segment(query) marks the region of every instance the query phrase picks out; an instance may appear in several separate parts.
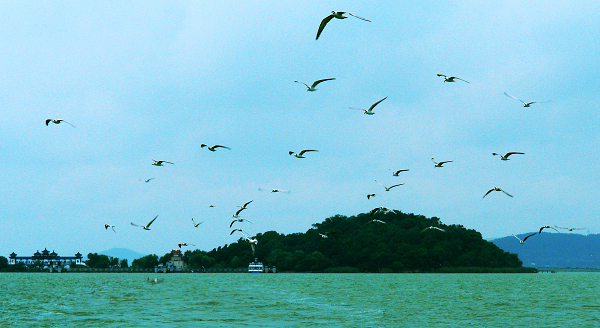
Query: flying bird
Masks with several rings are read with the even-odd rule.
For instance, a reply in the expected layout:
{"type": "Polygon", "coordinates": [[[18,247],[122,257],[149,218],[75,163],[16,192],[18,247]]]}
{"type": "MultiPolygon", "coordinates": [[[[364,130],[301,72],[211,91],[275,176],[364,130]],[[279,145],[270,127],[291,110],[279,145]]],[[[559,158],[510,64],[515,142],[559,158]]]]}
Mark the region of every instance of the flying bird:
{"type": "Polygon", "coordinates": [[[305,158],[304,155],[307,152],[318,152],[318,150],[306,149],[304,150],[303,150],[298,153],[292,152],[294,151],[289,151],[289,155],[293,155],[298,158],[305,158]]]}
{"type": "Polygon", "coordinates": [[[252,200],[246,203],[242,206],[241,206],[239,210],[237,210],[235,214],[232,216],[235,218],[237,218],[240,213],[247,208],[247,204],[248,205],[254,200],[252,200]]]}
{"type": "Polygon", "coordinates": [[[230,234],[230,235],[234,233],[235,231],[239,231],[251,245],[252,251],[254,256],[256,244],[258,242],[256,238],[251,238],[247,235],[240,229],[234,229],[230,234]]]}
{"type": "Polygon", "coordinates": [[[371,216],[375,213],[380,211],[385,212],[391,211],[392,212],[396,214],[398,214],[395,211],[383,206],[375,208],[369,212],[370,217],[371,216]]]}
{"type": "Polygon", "coordinates": [[[513,233],[512,236],[513,236],[519,240],[520,244],[524,244],[526,240],[530,237],[535,235],[539,233],[533,233],[529,235],[528,235],[524,238],[522,240],[515,235],[513,233]]]}
{"type": "Polygon", "coordinates": [[[352,109],[361,110],[365,113],[363,114],[372,115],[376,114],[373,111],[374,107],[378,105],[378,104],[388,98],[386,97],[382,99],[371,105],[367,110],[363,109],[349,107],[352,109]]]}
{"type": "Polygon", "coordinates": [[[51,121],[52,123],[56,124],[65,123],[73,127],[75,127],[74,125],[64,120],[60,119],[46,119],[45,123],[47,127],[51,121]]]}
{"type": "Polygon", "coordinates": [[[509,156],[516,154],[525,154],[522,152],[509,152],[504,155],[499,154],[494,152],[494,153],[491,154],[495,156],[500,156],[501,160],[505,161],[509,160],[509,156]]]}
{"type": "MultiPolygon", "coordinates": [[[[143,182],[147,183],[156,178],[153,177],[145,180],[143,180],[143,182]]],[[[141,179],[139,180],[142,181],[141,179]]]]}
{"type": "Polygon", "coordinates": [[[443,164],[451,162],[452,162],[454,161],[449,161],[435,162],[434,158],[431,158],[432,162],[436,165],[433,167],[443,167],[443,164]]]}
{"type": "Polygon", "coordinates": [[[104,226],[106,230],[110,227],[113,231],[113,232],[117,233],[116,232],[114,228],[114,225],[105,224],[104,226]]]}
{"type": "Polygon", "coordinates": [[[152,165],[157,166],[163,166],[163,164],[173,164],[174,166],[174,163],[166,161],[161,161],[163,160],[157,161],[153,159],[154,163],[152,163],[152,165]]]}
{"type": "Polygon", "coordinates": [[[421,233],[427,230],[429,230],[433,229],[438,230],[444,232],[445,232],[445,230],[438,227],[433,226],[429,226],[431,227],[428,227],[422,230],[421,233]]]}
{"type": "Polygon", "coordinates": [[[149,228],[151,224],[155,221],[158,216],[159,215],[155,216],[146,226],[143,226],[135,224],[132,221],[131,224],[133,226],[141,227],[145,230],[150,230],[150,228],[149,228]]]}
{"type": "Polygon", "coordinates": [[[539,233],[541,234],[544,229],[552,229],[558,232],[559,232],[556,228],[549,226],[542,226],[539,230],[538,234],[539,233]]]}
{"type": "MultiPolygon", "coordinates": [[[[393,176],[400,176],[398,175],[402,172],[409,171],[409,169],[400,169],[402,170],[392,171],[393,176]]],[[[390,170],[391,172],[391,169],[390,170]]]]}
{"type": "Polygon", "coordinates": [[[555,225],[554,227],[560,229],[564,229],[570,231],[579,230],[583,230],[588,229],[584,227],[580,228],[566,227],[560,227],[555,225]]]}
{"type": "Polygon", "coordinates": [[[246,221],[247,222],[252,223],[252,222],[246,219],[240,218],[236,218],[238,219],[234,219],[230,224],[230,229],[234,223],[237,222],[242,222],[246,221]]]}
{"type": "Polygon", "coordinates": [[[319,235],[323,238],[327,238],[330,236],[328,235],[335,234],[337,233],[335,232],[326,232],[323,234],[324,233],[319,233],[319,235]]]}
{"type": "Polygon", "coordinates": [[[185,247],[190,246],[194,246],[196,245],[189,243],[191,244],[185,243],[179,243],[178,246],[180,249],[183,245],[185,247]]]}
{"type": "Polygon", "coordinates": [[[437,74],[438,77],[442,77],[444,78],[444,82],[457,82],[454,80],[460,80],[462,81],[470,84],[471,83],[467,81],[457,77],[453,76],[451,76],[449,77],[443,74],[437,74]]]}
{"type": "Polygon", "coordinates": [[[321,79],[313,82],[310,86],[303,82],[299,81],[295,81],[293,82],[304,84],[306,87],[308,92],[309,91],[315,91],[317,90],[316,87],[319,83],[326,81],[333,80],[335,80],[335,78],[328,78],[324,79],[321,79]]]}
{"type": "Polygon", "coordinates": [[[200,223],[195,223],[194,219],[192,217],[193,226],[197,228],[198,226],[204,222],[205,221],[198,222],[200,223]]]}
{"type": "Polygon", "coordinates": [[[324,28],[327,24],[330,21],[334,18],[340,19],[344,19],[349,17],[342,15],[347,13],[347,14],[365,21],[371,22],[370,20],[357,16],[348,12],[338,11],[332,11],[332,13],[323,19],[320,24],[318,30],[316,37],[316,39],[318,39],[324,28]]]}
{"type": "MultiPolygon", "coordinates": [[[[285,193],[289,194],[290,192],[289,190],[273,189],[271,189],[270,192],[273,193],[285,193]]],[[[268,190],[260,188],[257,189],[260,191],[268,191],[268,190]]]]}
{"type": "Polygon", "coordinates": [[[205,144],[201,144],[201,148],[207,147],[208,150],[212,152],[216,151],[217,148],[222,148],[230,150],[232,148],[225,146],[219,145],[209,146],[205,144]]]}
{"type": "Polygon", "coordinates": [[[367,194],[367,199],[370,199],[372,197],[377,196],[377,194],[373,193],[371,194],[367,194]]]}
{"type": "Polygon", "coordinates": [[[494,191],[500,191],[506,194],[507,196],[512,197],[513,197],[513,196],[500,188],[496,187],[493,188],[487,191],[485,195],[481,198],[484,198],[489,194],[494,191]]]}
{"type": "Polygon", "coordinates": [[[393,188],[399,186],[403,185],[403,183],[398,184],[390,186],[391,187],[386,187],[386,186],[380,183],[376,180],[374,181],[376,182],[382,186],[384,187],[385,191],[388,191],[393,188]]]}
{"type": "Polygon", "coordinates": [[[530,107],[532,104],[537,103],[548,103],[552,101],[540,101],[526,102],[509,94],[505,92],[504,93],[505,95],[509,97],[517,100],[523,103],[523,107],[530,107]]]}
{"type": "Polygon", "coordinates": [[[381,220],[375,219],[371,220],[368,222],[373,222],[385,224],[387,223],[381,220]]]}

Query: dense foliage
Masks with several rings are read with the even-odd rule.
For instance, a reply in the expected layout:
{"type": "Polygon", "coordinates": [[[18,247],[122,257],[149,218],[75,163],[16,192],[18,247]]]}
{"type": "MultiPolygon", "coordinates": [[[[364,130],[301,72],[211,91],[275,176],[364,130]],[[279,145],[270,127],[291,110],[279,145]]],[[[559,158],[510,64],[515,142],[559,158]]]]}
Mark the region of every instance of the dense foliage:
{"type": "Polygon", "coordinates": [[[443,225],[437,217],[427,218],[421,215],[407,214],[396,211],[383,213],[365,214],[349,217],[339,215],[328,218],[321,223],[314,224],[306,233],[296,233],[285,235],[272,231],[256,235],[258,243],[254,257],[247,241],[240,239],[235,243],[206,252],[198,250],[184,252],[191,269],[212,268],[232,268],[245,266],[256,257],[267,265],[277,267],[278,271],[313,272],[435,272],[441,269],[455,268],[460,271],[466,268],[521,268],[522,264],[517,255],[505,252],[493,244],[482,239],[481,234],[474,230],[467,229],[459,225],[443,225]],[[429,226],[436,226],[446,231],[432,229],[422,231],[429,226]],[[386,223],[373,222],[373,218],[386,223]],[[327,238],[322,237],[326,232],[330,233],[327,238]]]}

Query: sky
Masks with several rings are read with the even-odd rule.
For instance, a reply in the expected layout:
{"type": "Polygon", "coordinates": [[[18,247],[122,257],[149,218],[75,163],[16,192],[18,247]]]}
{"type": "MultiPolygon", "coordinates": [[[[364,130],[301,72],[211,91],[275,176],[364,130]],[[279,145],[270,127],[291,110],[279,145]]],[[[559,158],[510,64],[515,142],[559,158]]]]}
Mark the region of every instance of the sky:
{"type": "Polygon", "coordinates": [[[0,96],[2,169],[0,173],[0,256],[27,256],[45,248],[65,257],[123,247],[145,254],[165,254],[185,241],[204,251],[237,241],[241,234],[230,235],[232,215],[246,202],[253,201],[239,216],[249,221],[233,224],[250,235],[272,231],[286,234],[307,231],[313,224],[335,215],[354,216],[380,206],[441,219],[444,224],[459,224],[478,231],[487,239],[538,230],[543,224],[585,228],[599,234],[600,138],[599,86],[600,74],[600,2],[590,1],[327,1],[246,1],[15,2],[0,1],[0,96]],[[352,18],[330,20],[318,40],[314,40],[319,24],[332,10],[349,12],[372,22],[352,18]],[[303,84],[326,78],[336,78],[319,84],[316,91],[308,92],[303,84]],[[317,149],[301,160],[287,153],[303,149],[317,149]],[[437,74],[456,76],[470,82],[445,83],[437,74]],[[385,97],[370,116],[352,108],[365,108],[385,97]],[[524,152],[503,162],[491,153],[524,152]],[[527,101],[552,101],[526,107],[503,92],[527,101]],[[202,143],[231,147],[213,152],[201,147],[202,143]],[[496,192],[481,198],[492,187],[500,187],[515,197],[496,192]],[[44,124],[48,118],[64,120],[75,125],[44,124]],[[149,232],[129,223],[144,225],[158,215],[149,232]],[[154,159],[174,162],[160,167],[151,165],[154,159]],[[387,186],[405,183],[386,192],[375,180],[387,186]],[[431,160],[452,162],[435,169],[431,160]],[[286,193],[273,193],[259,189],[290,190],[286,193]],[[410,169],[394,178],[392,170],[410,169]],[[115,225],[115,232],[104,229],[104,224],[115,225]],[[203,223],[194,229],[191,219],[203,223]]]}

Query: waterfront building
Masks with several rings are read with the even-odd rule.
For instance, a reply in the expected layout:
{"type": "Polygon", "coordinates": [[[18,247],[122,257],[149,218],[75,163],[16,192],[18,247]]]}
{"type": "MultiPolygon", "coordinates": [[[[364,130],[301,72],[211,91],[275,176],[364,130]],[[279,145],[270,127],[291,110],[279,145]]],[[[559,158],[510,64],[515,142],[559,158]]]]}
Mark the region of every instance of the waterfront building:
{"type": "Polygon", "coordinates": [[[57,265],[61,266],[73,264],[83,264],[83,256],[78,251],[74,256],[70,257],[66,257],[60,256],[54,251],[50,252],[45,248],[41,253],[38,251],[31,256],[17,256],[17,254],[13,252],[9,255],[9,265],[14,265],[18,263],[23,263],[26,265],[31,265],[37,263],[38,261],[44,265],[57,265]]]}

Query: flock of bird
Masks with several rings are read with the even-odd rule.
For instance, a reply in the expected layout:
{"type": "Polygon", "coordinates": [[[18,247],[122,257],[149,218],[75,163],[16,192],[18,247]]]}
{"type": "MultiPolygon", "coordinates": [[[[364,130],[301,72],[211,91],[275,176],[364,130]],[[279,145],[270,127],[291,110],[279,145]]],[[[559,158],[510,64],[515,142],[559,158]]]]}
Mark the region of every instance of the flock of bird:
{"type": "MultiPolygon", "coordinates": [[[[243,224],[252,222],[239,216],[254,201],[250,200],[242,205],[232,216],[229,226],[231,230],[230,235],[238,232],[250,243],[253,255],[258,242],[256,238],[252,238],[242,229],[237,227],[243,224]]],[[[367,22],[371,21],[348,12],[338,11],[333,11],[323,19],[317,29],[316,40],[318,40],[325,28],[334,18],[341,20],[348,18],[345,14],[367,22]]],[[[309,84],[296,80],[295,83],[303,84],[308,92],[317,92],[317,86],[324,82],[336,80],[334,78],[323,78],[309,84]]],[[[564,229],[569,231],[585,229],[586,228],[569,228],[544,226],[537,232],[520,239],[513,234],[521,244],[534,235],[539,234],[545,229],[552,229],[558,231],[564,229]]],[[[315,149],[303,149],[298,152],[290,150],[288,154],[300,159],[305,159],[307,154],[319,151],[315,149]]],[[[450,76],[443,74],[436,74],[443,79],[443,83],[451,83],[460,81],[468,84],[472,83],[456,76],[450,76]]],[[[368,109],[350,108],[363,111],[365,115],[375,115],[374,108],[388,98],[387,96],[372,104],[368,109]]],[[[231,150],[230,147],[218,144],[210,146],[203,143],[200,148],[207,148],[211,153],[221,149],[231,150]]],[[[505,92],[506,96],[521,102],[524,107],[528,107],[536,103],[546,103],[551,101],[533,101],[527,102],[505,92]]],[[[524,155],[524,153],[512,151],[505,154],[492,153],[493,156],[499,156],[502,161],[508,161],[512,155],[524,155]]],[[[157,215],[145,225],[141,225],[131,222],[131,226],[140,227],[147,232],[158,217],[157,215]]],[[[373,208],[369,213],[370,216],[380,212],[397,212],[383,206],[373,208]]],[[[435,158],[431,158],[435,168],[445,168],[444,164],[453,163],[453,160],[436,161],[435,158]]],[[[48,119],[44,122],[48,127],[49,123],[58,124],[64,123],[74,127],[76,126],[62,119],[48,119]]],[[[391,184],[389,187],[375,180],[387,193],[395,188],[404,185],[404,183],[391,184]]],[[[174,162],[153,159],[151,165],[161,167],[167,164],[175,166],[174,162]]],[[[495,191],[499,191],[510,197],[514,196],[500,188],[496,187],[490,189],[484,194],[482,199],[495,191]]],[[[290,193],[290,190],[257,188],[261,191],[269,191],[273,193],[290,193]]],[[[430,226],[420,232],[433,231],[446,232],[441,227],[430,226]]],[[[401,173],[410,171],[408,169],[391,170],[394,177],[399,177],[401,173]]],[[[318,234],[324,238],[328,238],[337,232],[329,231],[318,234]]],[[[104,225],[106,230],[110,229],[116,233],[115,226],[108,223],[104,225]]],[[[177,243],[179,248],[195,245],[187,242],[177,243]]],[[[192,226],[197,228],[205,221],[197,222],[192,218],[192,226]]],[[[380,224],[387,224],[383,220],[376,219],[369,221],[380,224]]],[[[379,194],[370,193],[365,196],[370,199],[379,194]]],[[[156,178],[152,177],[141,181],[148,183],[156,178]]]]}

